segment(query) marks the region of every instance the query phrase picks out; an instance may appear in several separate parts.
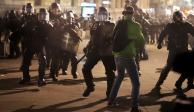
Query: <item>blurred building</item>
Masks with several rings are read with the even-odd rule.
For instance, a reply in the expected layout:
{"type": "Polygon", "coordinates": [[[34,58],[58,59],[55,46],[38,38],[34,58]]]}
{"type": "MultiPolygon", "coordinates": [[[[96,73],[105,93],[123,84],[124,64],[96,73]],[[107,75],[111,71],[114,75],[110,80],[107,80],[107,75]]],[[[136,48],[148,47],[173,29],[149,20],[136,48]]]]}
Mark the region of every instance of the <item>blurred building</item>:
{"type": "Polygon", "coordinates": [[[151,7],[154,11],[156,17],[167,16],[171,16],[174,11],[177,10],[181,10],[187,15],[192,12],[194,12],[193,10],[194,8],[194,0],[150,0],[150,9],[151,7]]]}
{"type": "MultiPolygon", "coordinates": [[[[90,11],[87,13],[91,13],[92,10],[87,10],[89,8],[93,9],[91,8],[93,7],[97,8],[100,6],[104,6],[107,8],[114,19],[116,19],[121,16],[121,12],[122,12],[125,5],[126,0],[0,0],[0,15],[1,15],[7,10],[13,9],[20,10],[22,6],[29,2],[33,4],[36,9],[38,9],[41,7],[49,8],[50,4],[53,2],[57,2],[61,5],[63,10],[72,10],[79,15],[80,15],[84,12],[82,11],[90,11]],[[86,8],[86,10],[84,10],[85,6],[86,8]]],[[[150,1],[154,1],[152,0],[139,0],[137,4],[140,7],[144,9],[146,9],[150,7],[150,1]]],[[[159,0],[155,0],[157,1],[159,0]]]]}
{"type": "Polygon", "coordinates": [[[20,10],[21,10],[22,5],[23,5],[29,2],[34,3],[34,0],[0,0],[0,16],[2,16],[7,10],[14,9],[19,11],[20,10]]]}

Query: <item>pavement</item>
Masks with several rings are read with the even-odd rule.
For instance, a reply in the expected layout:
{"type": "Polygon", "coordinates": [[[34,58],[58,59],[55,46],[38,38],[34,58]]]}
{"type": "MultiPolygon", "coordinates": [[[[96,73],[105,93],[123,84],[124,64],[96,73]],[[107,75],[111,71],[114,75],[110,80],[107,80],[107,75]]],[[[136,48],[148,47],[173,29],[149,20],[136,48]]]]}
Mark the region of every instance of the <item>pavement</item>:
{"type": "MultiPolygon", "coordinates": [[[[32,84],[24,86],[18,84],[19,79],[21,78],[22,74],[19,69],[21,62],[21,58],[17,59],[0,59],[0,112],[130,112],[131,106],[130,107],[131,95],[131,83],[129,77],[126,76],[121,86],[117,99],[119,103],[118,107],[107,107],[106,94],[105,95],[106,87],[106,77],[104,73],[104,68],[101,62],[96,65],[93,70],[95,86],[95,91],[88,97],[83,97],[82,94],[85,88],[86,88],[81,70],[83,65],[84,61],[78,65],[78,72],[79,74],[78,79],[73,79],[70,74],[66,75],[58,75],[59,82],[52,82],[48,77],[47,79],[47,85],[43,87],[38,87],[37,84],[38,64],[36,59],[33,59],[30,73],[32,77],[32,84]]],[[[156,45],[146,45],[149,55],[149,60],[141,61],[141,70],[142,74],[140,78],[141,83],[140,94],[140,108],[145,112],[194,112],[194,90],[184,91],[184,93],[187,97],[183,99],[177,98],[177,94],[173,91],[175,82],[178,79],[179,75],[173,72],[170,72],[167,78],[162,86],[160,95],[153,94],[149,94],[158,79],[161,69],[165,65],[167,56],[167,52],[166,47],[160,50],[156,49],[156,45]]],[[[79,56],[80,58],[83,54],[80,49],[79,56]]],[[[47,78],[50,70],[46,70],[47,78]]],[[[187,81],[185,81],[183,87],[185,89],[187,81]]],[[[69,65],[68,70],[69,74],[71,69],[69,65]]]]}

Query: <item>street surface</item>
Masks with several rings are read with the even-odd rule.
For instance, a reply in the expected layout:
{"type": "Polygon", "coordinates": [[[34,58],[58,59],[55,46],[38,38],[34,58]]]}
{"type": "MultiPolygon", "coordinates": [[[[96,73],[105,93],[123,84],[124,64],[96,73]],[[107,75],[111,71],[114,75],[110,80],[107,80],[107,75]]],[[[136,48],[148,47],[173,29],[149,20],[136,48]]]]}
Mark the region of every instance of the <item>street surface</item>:
{"type": "MultiPolygon", "coordinates": [[[[131,92],[131,83],[128,77],[125,78],[121,86],[118,97],[119,106],[113,108],[107,107],[107,101],[105,100],[106,82],[104,71],[104,69],[101,62],[98,63],[93,70],[94,76],[94,80],[96,85],[95,90],[90,96],[86,98],[81,96],[83,92],[86,87],[84,82],[82,73],[81,71],[84,61],[79,64],[78,69],[79,74],[78,79],[73,79],[71,75],[58,75],[59,82],[53,82],[49,79],[47,79],[47,85],[43,87],[37,87],[37,76],[38,72],[37,70],[38,66],[36,58],[33,60],[30,73],[32,77],[33,85],[22,86],[18,84],[19,79],[21,78],[22,74],[19,69],[21,62],[21,58],[17,59],[0,59],[0,112],[129,112],[130,108],[131,92]]],[[[165,46],[160,50],[156,49],[156,45],[147,45],[147,49],[149,54],[149,60],[141,61],[141,68],[142,76],[140,77],[141,83],[141,87],[140,108],[145,112],[173,112],[174,109],[178,108],[176,102],[180,100],[176,100],[176,93],[173,91],[175,82],[179,76],[175,73],[171,72],[164,83],[162,87],[160,96],[150,95],[146,95],[153,87],[158,79],[161,69],[165,65],[167,56],[167,51],[165,46]]],[[[194,90],[184,92],[190,99],[194,99],[194,90]]],[[[79,50],[79,58],[84,54],[79,50]]],[[[184,89],[187,85],[185,80],[183,87],[184,89]]],[[[67,71],[70,73],[70,65],[67,71]]],[[[49,70],[46,71],[48,78],[49,70]]],[[[181,112],[187,112],[188,107],[186,110],[181,112]]],[[[80,45],[80,49],[84,47],[80,45]]]]}

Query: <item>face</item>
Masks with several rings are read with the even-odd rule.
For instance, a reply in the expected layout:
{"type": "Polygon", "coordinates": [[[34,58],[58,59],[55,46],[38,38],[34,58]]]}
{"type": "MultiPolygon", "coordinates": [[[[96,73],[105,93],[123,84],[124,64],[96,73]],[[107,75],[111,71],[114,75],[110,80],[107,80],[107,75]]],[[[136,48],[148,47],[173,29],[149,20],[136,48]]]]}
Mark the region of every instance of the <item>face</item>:
{"type": "Polygon", "coordinates": [[[97,19],[99,20],[97,21],[107,21],[108,20],[108,16],[107,12],[99,12],[98,15],[97,19]]]}
{"type": "Polygon", "coordinates": [[[125,18],[131,19],[133,17],[133,13],[131,12],[127,12],[129,11],[126,12],[123,14],[125,18]]]}
{"type": "Polygon", "coordinates": [[[39,13],[38,16],[38,20],[41,21],[49,21],[49,13],[39,13]]]}
{"type": "Polygon", "coordinates": [[[73,23],[74,19],[74,15],[71,11],[68,15],[67,13],[67,20],[69,23],[73,23]]]}
{"type": "Polygon", "coordinates": [[[183,20],[184,19],[180,16],[175,16],[175,18],[174,18],[176,22],[182,22],[183,20]]]}
{"type": "Polygon", "coordinates": [[[61,12],[60,11],[58,8],[55,8],[51,10],[52,14],[56,15],[60,15],[61,12]]]}
{"type": "Polygon", "coordinates": [[[34,9],[32,8],[26,8],[26,12],[29,13],[34,13],[34,9]]]}

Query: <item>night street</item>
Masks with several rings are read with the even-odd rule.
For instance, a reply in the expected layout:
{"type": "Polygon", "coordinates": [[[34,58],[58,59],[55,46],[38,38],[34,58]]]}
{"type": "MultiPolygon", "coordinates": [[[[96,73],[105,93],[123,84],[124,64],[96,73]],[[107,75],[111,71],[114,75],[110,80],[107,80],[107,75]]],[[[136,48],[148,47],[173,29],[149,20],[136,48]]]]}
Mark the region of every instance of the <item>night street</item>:
{"type": "MultiPolygon", "coordinates": [[[[71,74],[65,75],[59,75],[59,82],[52,82],[50,78],[47,81],[47,85],[43,87],[37,87],[37,69],[38,65],[36,59],[33,60],[30,73],[32,77],[32,85],[23,86],[18,84],[19,79],[20,79],[22,74],[19,70],[21,58],[18,59],[0,59],[0,112],[125,112],[130,110],[131,88],[131,84],[129,78],[125,78],[121,86],[118,99],[119,105],[118,107],[107,107],[107,102],[105,99],[106,84],[104,72],[104,69],[101,62],[96,65],[93,71],[94,75],[94,80],[96,85],[95,90],[90,96],[86,98],[82,97],[82,93],[86,87],[84,83],[83,76],[81,70],[84,62],[80,62],[78,69],[79,74],[78,79],[73,79],[71,74]]],[[[172,72],[171,72],[164,83],[162,87],[160,96],[152,95],[146,95],[151,90],[158,79],[161,69],[166,62],[167,52],[166,47],[160,50],[156,49],[156,45],[148,45],[147,48],[149,55],[149,61],[141,61],[141,68],[142,76],[140,77],[141,81],[140,96],[141,94],[140,103],[140,108],[145,112],[171,112],[183,105],[175,103],[181,100],[176,100],[176,93],[173,91],[175,82],[178,78],[180,76],[172,72]]],[[[184,92],[190,100],[194,100],[194,90],[184,92]]],[[[181,108],[187,107],[187,109],[180,112],[187,112],[186,110],[194,106],[188,102],[184,101],[185,105],[181,108]]],[[[187,80],[186,82],[185,80],[183,87],[185,89],[187,80]]],[[[83,55],[80,50],[79,58],[83,55]]],[[[70,65],[67,71],[70,72],[70,65]]],[[[47,69],[47,75],[49,72],[47,69]]]]}

